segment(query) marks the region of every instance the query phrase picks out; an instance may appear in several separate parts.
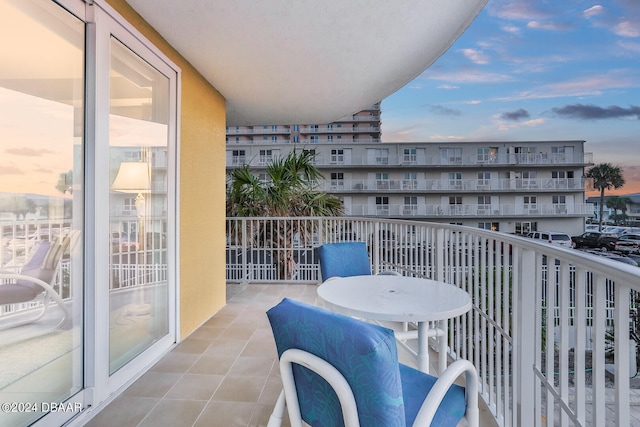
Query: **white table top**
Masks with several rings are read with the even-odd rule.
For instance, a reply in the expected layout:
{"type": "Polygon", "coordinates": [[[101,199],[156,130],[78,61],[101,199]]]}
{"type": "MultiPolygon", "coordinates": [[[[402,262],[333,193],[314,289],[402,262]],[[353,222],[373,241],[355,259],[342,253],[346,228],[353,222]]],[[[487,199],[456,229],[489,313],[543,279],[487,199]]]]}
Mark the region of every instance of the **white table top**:
{"type": "Polygon", "coordinates": [[[470,310],[472,305],[470,295],[458,287],[445,283],[432,280],[390,275],[377,275],[373,276],[356,276],[332,279],[320,285],[317,291],[320,298],[325,301],[327,307],[341,313],[351,316],[383,321],[418,322],[443,320],[455,317],[463,314],[470,310]]]}

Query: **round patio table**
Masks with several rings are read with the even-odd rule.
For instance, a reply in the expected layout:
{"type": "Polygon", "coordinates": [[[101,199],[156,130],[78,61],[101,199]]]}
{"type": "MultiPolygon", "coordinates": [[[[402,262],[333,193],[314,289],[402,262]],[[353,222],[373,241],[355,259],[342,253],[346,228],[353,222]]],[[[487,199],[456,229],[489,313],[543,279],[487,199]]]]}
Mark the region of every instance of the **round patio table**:
{"type": "Polygon", "coordinates": [[[471,297],[466,291],[453,285],[433,280],[393,275],[366,275],[331,279],[318,286],[317,294],[325,303],[327,308],[346,315],[377,321],[414,322],[418,325],[418,342],[417,361],[418,369],[428,373],[429,363],[428,337],[434,335],[434,330],[429,328],[429,322],[437,322],[436,335],[439,335],[438,343],[439,361],[438,374],[442,373],[446,367],[447,330],[446,321],[469,311],[472,306],[471,297]]]}

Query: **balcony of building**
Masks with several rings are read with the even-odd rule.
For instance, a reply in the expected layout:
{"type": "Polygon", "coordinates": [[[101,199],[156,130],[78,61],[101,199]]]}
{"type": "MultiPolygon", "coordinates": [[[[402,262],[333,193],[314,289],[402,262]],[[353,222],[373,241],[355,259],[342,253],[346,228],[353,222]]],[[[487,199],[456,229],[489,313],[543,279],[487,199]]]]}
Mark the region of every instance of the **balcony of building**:
{"type": "MultiPolygon", "coordinates": [[[[226,270],[228,305],[154,364],[152,368],[115,396],[113,401],[88,424],[92,426],[111,425],[167,425],[254,426],[265,425],[280,388],[272,340],[264,312],[286,296],[309,302],[315,301],[315,290],[320,281],[316,248],[325,242],[362,241],[367,244],[373,271],[393,270],[405,276],[430,278],[456,285],[471,294],[473,310],[448,322],[447,358],[472,360],[481,383],[482,426],[533,425],[538,420],[549,425],[634,425],[640,421],[640,385],[635,381],[637,308],[640,285],[640,268],[569,249],[561,248],[502,233],[444,224],[357,218],[240,218],[227,220],[226,270]]],[[[28,329],[5,328],[1,332],[3,357],[21,361],[4,373],[1,393],[16,393],[22,386],[42,380],[56,381],[50,373],[80,354],[67,336],[77,331],[53,327],[46,317],[28,329]],[[44,361],[32,356],[45,354],[44,361]]],[[[40,222],[37,233],[24,234],[31,224],[16,222],[3,228],[3,266],[21,267],[30,248],[40,240],[49,240],[68,225],[40,222]]],[[[161,278],[163,271],[140,271],[138,257],[120,255],[137,250],[118,246],[118,262],[112,265],[120,277],[113,292],[128,292],[139,286],[153,286],[153,277],[161,278]]],[[[37,308],[37,304],[17,305],[3,305],[0,325],[4,326],[37,308]]],[[[65,261],[61,263],[53,288],[68,302],[80,297],[66,287],[65,261]]],[[[114,323],[113,328],[126,327],[129,334],[147,323],[114,323]]],[[[411,365],[412,345],[401,347],[402,359],[411,365]]],[[[150,258],[162,259],[162,246],[148,248],[150,258]]],[[[42,382],[39,386],[43,391],[66,384],[42,382]]]]}
{"type": "Polygon", "coordinates": [[[387,192],[409,192],[413,193],[420,192],[434,193],[439,191],[444,193],[457,192],[505,192],[524,191],[549,192],[584,191],[585,178],[507,178],[475,179],[436,179],[430,178],[396,179],[390,178],[388,179],[332,179],[322,182],[319,188],[326,191],[349,192],[379,192],[383,190],[387,192]]]}

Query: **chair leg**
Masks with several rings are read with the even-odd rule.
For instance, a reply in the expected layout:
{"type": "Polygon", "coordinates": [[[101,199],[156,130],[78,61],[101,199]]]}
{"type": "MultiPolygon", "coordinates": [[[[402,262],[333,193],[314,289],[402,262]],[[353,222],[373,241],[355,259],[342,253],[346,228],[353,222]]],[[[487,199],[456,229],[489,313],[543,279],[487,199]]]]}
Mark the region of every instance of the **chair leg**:
{"type": "Polygon", "coordinates": [[[286,404],[285,399],[284,390],[282,390],[278,398],[268,422],[267,427],[279,427],[281,426],[286,404]]]}

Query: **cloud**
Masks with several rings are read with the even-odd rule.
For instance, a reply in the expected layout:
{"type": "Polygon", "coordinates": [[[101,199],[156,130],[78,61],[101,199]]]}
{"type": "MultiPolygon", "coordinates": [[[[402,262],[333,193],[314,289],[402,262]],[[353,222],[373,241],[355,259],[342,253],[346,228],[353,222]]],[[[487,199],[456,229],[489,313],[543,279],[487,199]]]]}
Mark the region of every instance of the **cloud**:
{"type": "Polygon", "coordinates": [[[545,19],[549,17],[549,14],[539,9],[535,8],[535,4],[529,0],[513,0],[505,1],[495,0],[490,2],[489,3],[489,13],[502,19],[515,20],[522,20],[545,19]]]}
{"type": "Polygon", "coordinates": [[[528,28],[544,30],[559,31],[566,31],[571,27],[566,23],[560,22],[546,21],[544,22],[540,21],[531,21],[526,24],[528,28]]]}
{"type": "Polygon", "coordinates": [[[617,45],[623,52],[623,54],[627,53],[633,55],[640,55],[640,43],[636,43],[629,41],[625,40],[623,41],[619,41],[618,40],[617,45]]]}
{"type": "Polygon", "coordinates": [[[477,70],[467,70],[445,71],[440,72],[430,68],[425,71],[421,76],[427,79],[445,81],[450,82],[447,84],[458,83],[498,83],[514,81],[514,79],[511,75],[486,72],[482,72],[477,70]]]}
{"type": "Polygon", "coordinates": [[[20,148],[9,148],[5,150],[6,153],[15,155],[31,157],[40,157],[45,154],[52,154],[53,152],[48,150],[34,149],[32,148],[22,147],[20,148]]]}
{"type": "Polygon", "coordinates": [[[543,124],[547,121],[542,118],[534,119],[522,122],[515,123],[511,123],[507,124],[502,122],[498,123],[498,130],[504,131],[526,127],[533,127],[538,126],[543,124]]]}
{"type": "Polygon", "coordinates": [[[443,85],[439,85],[435,88],[440,89],[450,90],[453,89],[459,89],[460,87],[459,85],[441,84],[443,85]]]}
{"type": "Polygon", "coordinates": [[[10,166],[6,166],[6,165],[0,167],[0,175],[24,175],[24,172],[20,169],[12,165],[10,166]]]}
{"type": "Polygon", "coordinates": [[[601,107],[591,104],[586,105],[582,104],[574,104],[552,109],[553,112],[559,116],[573,119],[586,120],[612,119],[621,118],[635,118],[640,121],[640,106],[631,105],[629,108],[625,108],[617,106],[610,106],[606,108],[601,107]]]}
{"type": "Polygon", "coordinates": [[[525,99],[544,99],[560,97],[567,97],[600,95],[608,90],[635,87],[639,84],[636,75],[626,70],[614,70],[605,74],[597,74],[540,86],[521,92],[509,97],[502,97],[496,100],[509,101],[525,99]]]}
{"type": "Polygon", "coordinates": [[[517,110],[516,111],[503,113],[500,116],[500,118],[505,120],[512,121],[519,121],[523,119],[527,119],[531,116],[530,115],[527,111],[521,108],[517,110]]]}
{"type": "Polygon", "coordinates": [[[475,49],[471,49],[469,48],[467,49],[462,49],[460,50],[466,58],[472,61],[473,63],[477,64],[481,64],[483,65],[488,63],[488,56],[483,53],[482,52],[475,49]]]}
{"type": "Polygon", "coordinates": [[[603,14],[605,12],[605,8],[603,6],[599,5],[595,5],[583,11],[583,16],[587,18],[589,18],[603,14]]]}
{"type": "Polygon", "coordinates": [[[449,116],[460,116],[461,112],[458,110],[445,107],[441,105],[434,105],[430,106],[430,111],[435,114],[449,116]]]}
{"type": "Polygon", "coordinates": [[[521,28],[513,25],[505,25],[500,28],[504,31],[511,34],[520,34],[521,30],[521,28]]]}
{"type": "Polygon", "coordinates": [[[640,37],[640,22],[623,21],[615,25],[613,29],[614,33],[620,36],[633,38],[640,37]]]}

